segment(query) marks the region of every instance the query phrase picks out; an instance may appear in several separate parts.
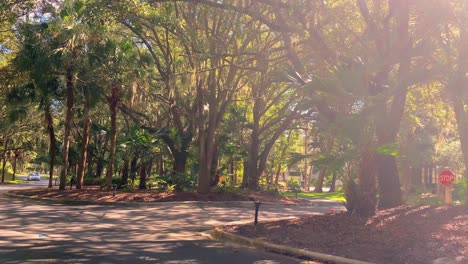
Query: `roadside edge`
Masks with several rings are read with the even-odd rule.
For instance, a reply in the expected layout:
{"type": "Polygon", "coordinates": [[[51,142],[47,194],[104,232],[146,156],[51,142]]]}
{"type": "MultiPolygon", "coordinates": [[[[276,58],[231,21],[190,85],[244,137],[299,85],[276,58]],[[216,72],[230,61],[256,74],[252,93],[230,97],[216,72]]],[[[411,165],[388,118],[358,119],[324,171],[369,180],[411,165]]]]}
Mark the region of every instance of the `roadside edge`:
{"type": "Polygon", "coordinates": [[[216,227],[211,233],[211,236],[216,239],[219,240],[232,242],[243,245],[248,245],[282,254],[291,255],[297,257],[305,257],[320,261],[324,261],[339,264],[373,264],[373,263],[357,260],[327,254],[300,249],[295,248],[281,245],[273,244],[262,240],[254,239],[233,234],[226,232],[220,227],[216,227]]]}
{"type": "MultiPolygon", "coordinates": [[[[15,191],[10,191],[3,194],[5,196],[11,198],[25,200],[30,200],[46,202],[50,202],[71,205],[115,205],[119,206],[142,207],[149,207],[159,205],[178,205],[176,204],[185,205],[189,204],[196,205],[228,205],[249,206],[249,207],[253,205],[253,201],[185,201],[163,202],[151,202],[146,203],[138,202],[121,202],[115,201],[111,202],[103,201],[76,200],[68,199],[60,199],[44,197],[29,196],[25,195],[21,195],[13,193],[11,193],[15,191]]],[[[315,207],[320,205],[315,203],[301,204],[290,204],[280,203],[266,202],[262,202],[262,205],[280,205],[286,207],[304,206],[308,206],[315,207]]]]}

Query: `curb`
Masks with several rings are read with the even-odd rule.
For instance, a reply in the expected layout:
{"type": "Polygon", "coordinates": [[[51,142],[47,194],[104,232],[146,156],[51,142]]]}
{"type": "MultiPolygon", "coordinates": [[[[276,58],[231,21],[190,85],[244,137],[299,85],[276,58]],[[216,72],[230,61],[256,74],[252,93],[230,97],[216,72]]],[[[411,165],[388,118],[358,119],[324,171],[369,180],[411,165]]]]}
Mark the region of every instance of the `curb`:
{"type": "Polygon", "coordinates": [[[374,264],[370,262],[361,261],[327,254],[300,249],[290,247],[286,246],[269,243],[262,240],[254,239],[249,238],[233,234],[226,232],[219,227],[217,227],[211,232],[211,236],[216,239],[221,240],[233,242],[242,245],[249,245],[253,246],[257,248],[264,249],[275,252],[283,254],[291,255],[297,257],[305,257],[310,258],[316,260],[329,262],[339,264],[374,264]]]}
{"type": "MultiPolygon", "coordinates": [[[[139,202],[108,202],[100,201],[80,200],[64,199],[60,199],[22,195],[11,193],[13,191],[10,191],[3,194],[5,196],[11,198],[25,200],[32,200],[42,202],[50,202],[63,204],[70,205],[91,205],[114,206],[143,207],[151,207],[165,205],[196,205],[200,206],[207,205],[211,206],[228,205],[233,205],[250,207],[253,205],[253,201],[185,201],[163,202],[149,202],[145,203],[139,202]]],[[[315,207],[320,206],[316,203],[298,204],[288,204],[268,202],[262,202],[262,205],[269,206],[280,205],[286,207],[294,207],[299,206],[308,207],[315,207]]]]}

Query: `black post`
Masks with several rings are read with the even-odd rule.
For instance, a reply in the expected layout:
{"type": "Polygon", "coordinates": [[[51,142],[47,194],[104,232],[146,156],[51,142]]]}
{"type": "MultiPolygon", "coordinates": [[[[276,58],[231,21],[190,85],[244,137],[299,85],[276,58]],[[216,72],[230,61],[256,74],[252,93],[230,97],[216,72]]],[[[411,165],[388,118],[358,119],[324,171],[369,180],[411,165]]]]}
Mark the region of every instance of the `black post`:
{"type": "Polygon", "coordinates": [[[254,225],[257,225],[258,221],[258,214],[259,208],[261,204],[261,202],[257,201],[253,202],[255,203],[255,214],[254,225]]]}

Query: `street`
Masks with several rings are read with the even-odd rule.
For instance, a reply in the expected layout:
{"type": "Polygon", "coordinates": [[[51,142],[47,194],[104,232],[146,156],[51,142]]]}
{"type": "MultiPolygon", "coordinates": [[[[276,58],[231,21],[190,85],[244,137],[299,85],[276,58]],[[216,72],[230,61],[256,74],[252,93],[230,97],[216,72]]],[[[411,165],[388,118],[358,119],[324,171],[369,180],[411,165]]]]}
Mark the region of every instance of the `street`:
{"type": "MultiPolygon", "coordinates": [[[[0,224],[2,228],[0,234],[0,263],[6,264],[25,263],[177,263],[302,263],[299,260],[250,248],[241,247],[212,240],[207,234],[214,226],[235,222],[248,222],[253,220],[253,206],[240,205],[236,206],[199,204],[161,203],[146,207],[106,206],[89,205],[83,206],[74,206],[9,199],[1,194],[0,201],[0,224]]],[[[321,206],[297,206],[265,205],[260,208],[259,221],[309,214],[315,214],[329,211],[329,205],[325,204],[321,206]]],[[[0,185],[0,194],[9,190],[47,185],[47,179],[41,181],[15,185],[0,185]]]]}

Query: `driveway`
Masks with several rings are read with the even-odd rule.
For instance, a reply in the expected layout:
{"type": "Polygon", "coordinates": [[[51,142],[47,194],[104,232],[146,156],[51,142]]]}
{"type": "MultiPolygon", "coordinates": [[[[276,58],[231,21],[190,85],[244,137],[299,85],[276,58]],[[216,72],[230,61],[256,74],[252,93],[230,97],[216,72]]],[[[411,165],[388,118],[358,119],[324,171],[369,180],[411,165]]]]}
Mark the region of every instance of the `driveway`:
{"type": "MultiPolygon", "coordinates": [[[[273,263],[304,263],[303,261],[258,250],[212,241],[206,232],[217,225],[235,222],[252,222],[254,212],[253,205],[239,205],[235,206],[203,204],[162,203],[146,207],[110,206],[99,206],[95,205],[75,206],[15,200],[0,196],[0,263],[6,264],[21,263],[162,263],[254,263],[258,264],[273,263]]],[[[315,214],[328,211],[333,204],[327,203],[307,206],[261,205],[259,219],[263,221],[294,216],[315,214]]],[[[13,189],[32,187],[28,184],[20,185],[0,185],[0,193],[13,189]]],[[[340,206],[335,206],[335,211],[340,206]]]]}

